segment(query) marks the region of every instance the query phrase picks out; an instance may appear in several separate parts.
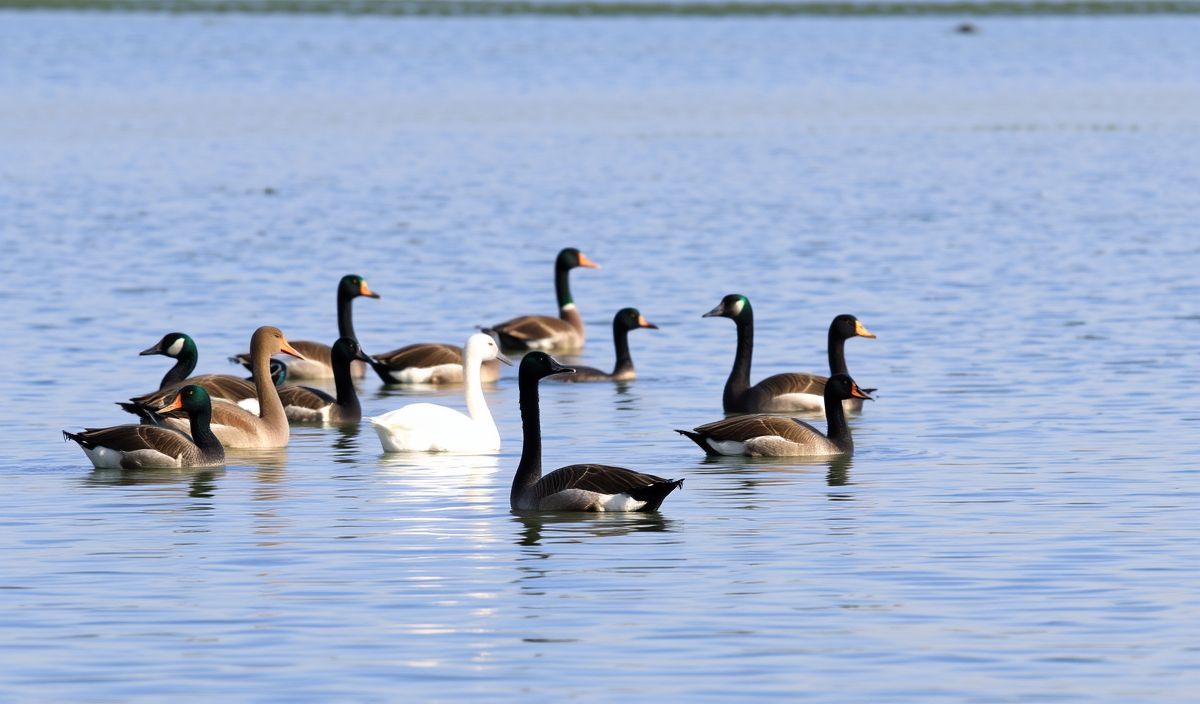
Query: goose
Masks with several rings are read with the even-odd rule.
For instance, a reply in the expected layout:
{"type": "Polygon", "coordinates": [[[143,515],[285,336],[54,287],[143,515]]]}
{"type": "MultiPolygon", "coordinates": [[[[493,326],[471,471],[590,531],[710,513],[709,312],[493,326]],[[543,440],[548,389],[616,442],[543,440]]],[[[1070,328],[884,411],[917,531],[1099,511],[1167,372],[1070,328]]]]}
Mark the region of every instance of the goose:
{"type": "Polygon", "coordinates": [[[331,348],[332,360],[335,379],[336,398],[319,389],[302,386],[287,386],[279,389],[278,393],[288,419],[294,421],[323,422],[350,422],[361,420],[361,408],[350,370],[351,362],[356,359],[365,360],[370,359],[361,350],[356,340],[348,337],[338,338],[331,348]]]}
{"type": "Polygon", "coordinates": [[[464,393],[469,415],[448,407],[429,403],[411,404],[377,417],[369,418],[386,452],[444,452],[481,453],[498,451],[500,447],[500,436],[486,402],[480,380],[480,364],[486,360],[495,359],[509,363],[500,353],[497,343],[490,335],[475,332],[466,341],[464,369],[465,376],[464,393]]]}
{"type": "Polygon", "coordinates": [[[870,398],[848,375],[839,373],[830,377],[824,387],[823,394],[829,431],[824,435],[814,427],[798,419],[763,414],[735,416],[696,427],[692,431],[676,430],[700,446],[709,455],[740,455],[773,457],[851,455],[854,447],[842,402],[848,398],[866,399],[870,398]]]}
{"type": "Polygon", "coordinates": [[[555,262],[555,286],[559,309],[558,318],[540,315],[523,315],[482,330],[495,336],[505,350],[541,350],[568,353],[580,351],[585,343],[585,332],[583,320],[577,310],[570,292],[568,276],[571,269],[578,267],[595,268],[600,266],[575,248],[564,248],[558,255],[555,262]]]}
{"type": "MultiPolygon", "coordinates": [[[[308,379],[328,379],[333,377],[331,348],[323,343],[305,340],[298,340],[291,345],[303,355],[302,361],[289,362],[288,376],[293,380],[308,379]]],[[[349,273],[340,279],[337,291],[337,313],[339,337],[349,337],[357,340],[352,321],[352,300],[361,296],[377,299],[381,296],[369,288],[363,277],[349,273]]],[[[238,363],[253,371],[249,353],[242,353],[229,358],[231,362],[238,363]]],[[[367,369],[366,363],[356,362],[352,365],[353,378],[364,377],[367,369]]]]}
{"type": "Polygon", "coordinates": [[[561,467],[542,477],[541,465],[541,439],[538,384],[541,379],[555,374],[572,372],[544,352],[536,351],[524,356],[519,369],[518,380],[523,436],[522,452],[510,492],[510,506],[515,511],[656,511],[667,496],[682,485],[683,480],[671,480],[618,467],[598,464],[578,464],[561,467]]]}
{"type": "MultiPolygon", "coordinates": [[[[416,343],[383,354],[370,356],[369,364],[385,384],[428,384],[461,383],[464,377],[463,368],[463,349],[447,343],[416,343]]],[[[496,360],[486,360],[479,371],[482,382],[494,382],[500,377],[500,363],[496,360]]]]}
{"type": "MultiPolygon", "coordinates": [[[[771,376],[754,385],[750,386],[750,371],[753,348],[753,313],[749,300],[742,294],[729,294],[722,299],[721,303],[702,317],[726,317],[734,320],[737,331],[737,347],[733,366],[724,388],[723,405],[725,412],[787,412],[800,411],[823,413],[825,409],[823,393],[826,377],[803,373],[784,373],[771,376]]],[[[828,353],[831,373],[847,373],[844,355],[844,340],[856,336],[875,338],[874,334],[852,315],[838,315],[831,324],[828,335],[828,353]]],[[[862,411],[862,399],[852,398],[843,403],[847,411],[862,411]]]]}
{"type": "Polygon", "coordinates": [[[168,370],[161,380],[159,390],[182,384],[194,370],[198,361],[198,351],[194,341],[189,335],[181,332],[172,332],[163,336],[158,343],[140,352],[138,356],[162,355],[176,360],[174,365],[168,370]]]}
{"type": "Polygon", "coordinates": [[[615,314],[613,321],[613,336],[616,355],[616,365],[611,373],[593,367],[575,366],[575,374],[551,375],[550,380],[566,382],[621,381],[634,380],[636,376],[629,349],[628,336],[630,331],[640,328],[657,329],[657,326],[647,321],[636,308],[623,308],[615,314]]]}
{"type": "MultiPolygon", "coordinates": [[[[252,370],[260,412],[255,414],[233,404],[225,403],[214,404],[212,410],[212,429],[225,448],[241,448],[266,449],[286,447],[289,439],[288,421],[278,391],[269,378],[269,364],[271,356],[282,352],[304,360],[303,355],[290,345],[282,332],[276,327],[264,326],[257,329],[251,339],[252,370]]],[[[164,417],[159,420],[164,425],[182,430],[183,420],[172,417],[164,417]]]]}
{"type": "Polygon", "coordinates": [[[151,425],[123,425],[85,430],[78,433],[63,431],[64,440],[76,441],[95,468],[111,468],[132,469],[158,467],[206,467],[219,466],[225,464],[225,451],[210,427],[212,404],[208,393],[202,386],[189,384],[175,392],[172,400],[158,410],[165,412],[181,410],[188,415],[190,435],[176,429],[151,425]]]}

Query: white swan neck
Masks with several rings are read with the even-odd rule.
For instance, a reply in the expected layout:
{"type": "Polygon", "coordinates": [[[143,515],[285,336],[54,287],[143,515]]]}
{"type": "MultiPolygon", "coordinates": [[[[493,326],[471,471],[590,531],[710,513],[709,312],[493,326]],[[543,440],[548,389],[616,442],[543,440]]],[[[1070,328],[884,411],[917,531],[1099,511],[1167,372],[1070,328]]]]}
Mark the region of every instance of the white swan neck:
{"type": "Polygon", "coordinates": [[[498,436],[498,430],[486,401],[482,387],[481,376],[481,368],[482,360],[477,352],[468,347],[464,352],[463,368],[464,382],[464,396],[469,415],[479,426],[498,436]]]}

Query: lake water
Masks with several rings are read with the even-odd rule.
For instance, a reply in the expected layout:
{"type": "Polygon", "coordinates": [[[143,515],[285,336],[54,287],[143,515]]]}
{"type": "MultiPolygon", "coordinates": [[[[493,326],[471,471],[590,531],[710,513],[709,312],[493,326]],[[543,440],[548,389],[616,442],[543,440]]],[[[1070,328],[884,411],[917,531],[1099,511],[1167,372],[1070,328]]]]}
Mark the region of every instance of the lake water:
{"type": "MultiPolygon", "coordinates": [[[[647,700],[730,701],[755,696],[818,701],[1192,701],[1200,685],[1199,366],[1200,18],[980,19],[978,35],[955,35],[953,19],[435,19],[11,12],[0,14],[0,426],[0,620],[0,694],[5,701],[150,701],[647,700]],[[487,392],[506,445],[495,458],[384,457],[371,430],[296,427],[286,452],[235,453],[219,471],[97,472],[59,430],[129,421],[111,402],[154,388],[167,363],[136,354],[170,330],[189,331],[201,349],[200,371],[224,371],[258,324],[278,324],[291,338],[333,340],[336,279],[359,272],[384,298],[356,302],[357,332],[368,352],[417,341],[463,341],[476,325],[554,309],[550,264],[560,246],[578,246],[604,268],[576,271],[572,287],[591,334],[581,363],[611,365],[610,318],[631,304],[662,328],[631,335],[639,379],[630,385],[543,385],[546,467],[595,460],[688,480],[657,515],[516,517],[507,506],[520,440],[513,372],[487,392]],[[852,425],[858,450],[851,461],[709,460],[671,429],[716,420],[735,342],[732,323],[699,317],[730,291],[749,295],[759,322],[754,375],[824,367],[825,328],[836,313],[854,312],[879,338],[847,343],[850,371],[880,395],[852,425]]],[[[372,378],[361,385],[367,415],[431,395],[382,388],[372,378]]],[[[458,389],[431,394],[461,408],[458,389]]]]}

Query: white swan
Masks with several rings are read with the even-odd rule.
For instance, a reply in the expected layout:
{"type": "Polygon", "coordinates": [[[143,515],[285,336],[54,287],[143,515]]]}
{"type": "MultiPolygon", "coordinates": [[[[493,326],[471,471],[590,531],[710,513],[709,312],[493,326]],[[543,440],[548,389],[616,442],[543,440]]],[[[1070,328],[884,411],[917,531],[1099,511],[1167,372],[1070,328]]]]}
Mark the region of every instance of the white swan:
{"type": "Polygon", "coordinates": [[[386,452],[446,452],[475,453],[494,452],[500,450],[500,435],[485,400],[481,383],[480,368],[484,361],[495,359],[507,364],[512,364],[500,354],[496,341],[489,334],[475,333],[467,340],[464,350],[464,393],[469,415],[448,407],[429,403],[411,404],[377,417],[368,418],[377,433],[386,452]]]}

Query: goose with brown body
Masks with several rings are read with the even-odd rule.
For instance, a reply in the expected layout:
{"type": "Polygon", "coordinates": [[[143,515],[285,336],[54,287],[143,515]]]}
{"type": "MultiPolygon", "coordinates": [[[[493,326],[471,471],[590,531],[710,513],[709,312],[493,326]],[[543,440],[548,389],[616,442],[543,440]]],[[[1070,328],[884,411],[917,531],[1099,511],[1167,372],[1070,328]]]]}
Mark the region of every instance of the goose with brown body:
{"type": "MultiPolygon", "coordinates": [[[[464,381],[463,348],[447,343],[418,343],[370,357],[370,365],[385,384],[433,384],[460,383],[464,381]]],[[[495,360],[486,360],[480,370],[480,379],[484,382],[494,382],[500,377],[500,364],[495,360]]]]}
{"type": "Polygon", "coordinates": [[[866,399],[870,398],[847,374],[833,374],[824,385],[823,394],[829,430],[824,434],[811,425],[797,419],[771,415],[739,415],[699,426],[690,431],[676,430],[700,446],[709,455],[738,455],[778,457],[846,455],[853,454],[854,446],[842,403],[846,398],[866,399]]]}
{"type": "Polygon", "coordinates": [[[616,358],[614,369],[611,373],[592,367],[574,365],[575,373],[571,374],[552,375],[548,378],[553,381],[570,382],[627,381],[636,379],[636,372],[631,357],[628,336],[631,331],[640,328],[657,329],[657,326],[651,323],[635,308],[623,308],[614,315],[613,326],[613,335],[616,358]]]}
{"type": "MultiPolygon", "coordinates": [[[[264,326],[257,329],[251,339],[252,374],[260,410],[257,415],[233,404],[217,404],[213,406],[212,425],[213,431],[225,448],[252,448],[265,449],[285,447],[289,439],[289,425],[278,391],[270,376],[270,356],[283,352],[303,360],[304,356],[291,346],[278,328],[264,326]]],[[[182,428],[184,420],[167,416],[160,422],[168,427],[182,428]]]]}
{"type": "Polygon", "coordinates": [[[360,403],[351,373],[351,364],[355,359],[366,361],[370,359],[361,350],[354,338],[343,337],[338,339],[331,348],[335,383],[336,398],[322,390],[304,386],[285,386],[278,390],[287,418],[292,421],[337,423],[359,421],[362,416],[360,403]]]}
{"type": "MultiPolygon", "coordinates": [[[[826,377],[807,373],[784,373],[771,376],[754,385],[750,386],[750,373],[753,350],[753,313],[749,300],[741,294],[731,294],[724,297],[722,303],[701,317],[727,317],[735,322],[737,333],[737,347],[734,362],[723,392],[723,406],[726,413],[767,412],[802,412],[824,413],[824,391],[826,377]]],[[[831,373],[847,374],[844,352],[844,340],[857,336],[872,338],[877,337],[852,315],[840,315],[835,317],[829,328],[827,346],[831,373]]],[[[862,411],[862,399],[850,398],[844,402],[845,410],[862,411]]]]}
{"type": "Polygon", "coordinates": [[[482,329],[495,337],[504,350],[538,350],[565,353],[577,352],[583,348],[586,336],[583,320],[576,307],[569,288],[569,271],[575,267],[600,268],[597,264],[577,249],[565,247],[558,255],[555,262],[555,287],[559,310],[558,318],[541,315],[525,315],[482,329]]]}
{"type": "Polygon", "coordinates": [[[584,511],[593,512],[656,511],[668,495],[683,484],[683,480],[671,480],[614,466],[595,464],[579,464],[562,467],[542,477],[541,439],[538,382],[547,376],[574,371],[542,352],[536,351],[525,355],[520,365],[518,382],[524,444],[510,494],[510,507],[517,511],[584,511]]]}
{"type": "Polygon", "coordinates": [[[245,379],[227,374],[210,374],[187,376],[195,368],[198,358],[198,352],[194,340],[184,333],[174,332],[166,335],[155,345],[138,354],[142,356],[157,354],[175,358],[176,363],[163,378],[158,390],[133,397],[127,402],[117,402],[123,410],[142,418],[144,422],[152,422],[156,411],[168,402],[183,385],[192,384],[204,387],[210,399],[216,402],[234,403],[253,413],[258,411],[257,392],[253,384],[245,379]]]}
{"type": "MultiPolygon", "coordinates": [[[[326,379],[333,378],[332,353],[330,346],[320,342],[305,340],[299,340],[292,343],[292,348],[304,356],[298,361],[288,362],[288,377],[293,380],[310,379],[326,379]]],[[[337,313],[339,337],[348,337],[357,340],[353,325],[352,314],[352,301],[358,297],[380,298],[379,294],[371,290],[363,277],[349,273],[340,279],[337,291],[337,313]]],[[[363,362],[357,361],[352,364],[352,377],[359,378],[365,376],[368,366],[363,362]]],[[[243,353],[230,358],[231,362],[239,363],[251,370],[252,364],[249,353],[243,353]]]]}
{"type": "Polygon", "coordinates": [[[85,430],[78,433],[63,432],[64,439],[77,442],[96,468],[129,469],[167,467],[208,467],[224,465],[225,459],[224,449],[210,427],[212,403],[204,388],[197,385],[185,385],[176,392],[168,403],[156,410],[167,412],[180,410],[187,414],[189,434],[176,429],[151,425],[125,425],[85,430]]]}

